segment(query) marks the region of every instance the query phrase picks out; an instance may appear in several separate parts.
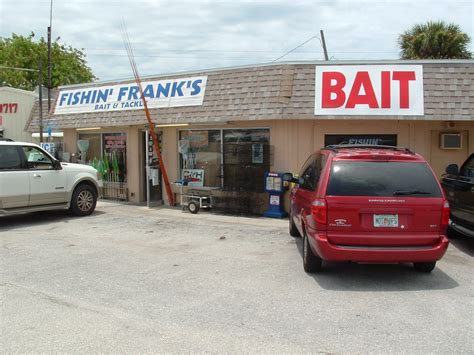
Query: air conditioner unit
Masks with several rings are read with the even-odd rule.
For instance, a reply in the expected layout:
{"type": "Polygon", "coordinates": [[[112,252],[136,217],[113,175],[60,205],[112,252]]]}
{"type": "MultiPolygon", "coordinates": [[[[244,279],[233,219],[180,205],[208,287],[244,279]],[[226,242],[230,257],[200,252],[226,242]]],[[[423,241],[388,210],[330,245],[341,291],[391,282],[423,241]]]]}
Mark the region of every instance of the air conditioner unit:
{"type": "Polygon", "coordinates": [[[445,150],[449,150],[462,149],[462,134],[458,133],[441,133],[440,136],[440,148],[445,150]]]}

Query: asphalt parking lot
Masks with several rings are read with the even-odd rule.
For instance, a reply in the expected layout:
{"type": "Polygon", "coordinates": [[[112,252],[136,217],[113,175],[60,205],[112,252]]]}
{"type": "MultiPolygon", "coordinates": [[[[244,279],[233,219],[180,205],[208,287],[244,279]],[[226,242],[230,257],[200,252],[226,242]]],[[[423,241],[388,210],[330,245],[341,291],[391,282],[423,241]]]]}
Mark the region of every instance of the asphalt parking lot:
{"type": "Polygon", "coordinates": [[[1,323],[0,346],[3,352],[154,352],[363,353],[458,353],[474,351],[474,273],[474,242],[463,238],[454,240],[445,256],[431,274],[419,274],[409,265],[380,265],[326,264],[323,274],[312,276],[304,273],[301,260],[301,241],[288,236],[286,220],[221,216],[205,212],[195,215],[168,208],[158,209],[100,202],[95,213],[87,218],[73,218],[63,212],[45,212],[0,219],[0,269],[1,323]]]}

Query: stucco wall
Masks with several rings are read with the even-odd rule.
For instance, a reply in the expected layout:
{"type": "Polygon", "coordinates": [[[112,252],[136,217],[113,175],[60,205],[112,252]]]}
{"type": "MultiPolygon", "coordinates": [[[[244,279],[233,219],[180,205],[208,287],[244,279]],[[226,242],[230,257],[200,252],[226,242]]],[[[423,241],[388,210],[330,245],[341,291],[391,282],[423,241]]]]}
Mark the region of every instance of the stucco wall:
{"type": "Polygon", "coordinates": [[[32,142],[32,136],[26,129],[26,125],[32,113],[32,109],[35,101],[35,93],[27,91],[6,87],[0,87],[0,104],[2,107],[0,113],[2,124],[4,130],[3,133],[5,138],[9,138],[18,141],[32,142]],[[4,104],[12,104],[17,106],[4,106],[4,104]]]}
{"type": "MultiPolygon", "coordinates": [[[[461,164],[470,153],[474,152],[474,122],[453,122],[449,128],[447,122],[429,121],[419,121],[355,120],[351,121],[343,120],[326,121],[322,120],[261,120],[263,121],[233,122],[223,125],[192,125],[184,128],[188,129],[270,128],[270,143],[274,149],[271,169],[277,171],[288,171],[297,173],[309,154],[324,146],[324,134],[397,134],[398,146],[405,146],[424,156],[430,163],[438,176],[442,174],[446,165],[453,163],[461,164]],[[451,151],[439,149],[439,136],[440,132],[461,132],[464,136],[463,149],[451,151]]],[[[143,134],[144,126],[129,126],[103,130],[99,132],[127,132],[127,174],[129,193],[129,200],[136,203],[145,201],[143,175],[145,171],[143,161],[143,134]]],[[[179,179],[179,156],[177,148],[178,133],[183,127],[170,127],[161,129],[163,133],[163,156],[170,182],[179,179]]],[[[77,130],[68,129],[64,131],[65,151],[76,152],[77,130]]],[[[162,197],[167,201],[164,188],[162,197]]]]}

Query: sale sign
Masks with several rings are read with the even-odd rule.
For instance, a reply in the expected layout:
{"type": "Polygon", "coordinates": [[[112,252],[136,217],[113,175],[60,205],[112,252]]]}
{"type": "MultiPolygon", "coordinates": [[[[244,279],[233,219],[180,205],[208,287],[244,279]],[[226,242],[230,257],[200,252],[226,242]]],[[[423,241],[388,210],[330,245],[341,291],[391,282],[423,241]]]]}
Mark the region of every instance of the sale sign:
{"type": "Polygon", "coordinates": [[[315,85],[315,115],[424,115],[423,78],[422,65],[345,65],[331,66],[316,66],[315,85]]]}

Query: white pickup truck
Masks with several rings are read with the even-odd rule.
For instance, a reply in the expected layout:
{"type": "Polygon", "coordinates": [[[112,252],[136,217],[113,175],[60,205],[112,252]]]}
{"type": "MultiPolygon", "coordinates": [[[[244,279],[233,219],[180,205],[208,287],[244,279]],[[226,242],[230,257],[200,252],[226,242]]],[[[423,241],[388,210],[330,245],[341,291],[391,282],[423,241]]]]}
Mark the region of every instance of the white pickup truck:
{"type": "Polygon", "coordinates": [[[91,166],[60,162],[36,144],[29,143],[0,140],[0,215],[59,209],[69,209],[72,214],[79,216],[91,215],[96,206],[100,183],[97,171],[91,166]]]}

